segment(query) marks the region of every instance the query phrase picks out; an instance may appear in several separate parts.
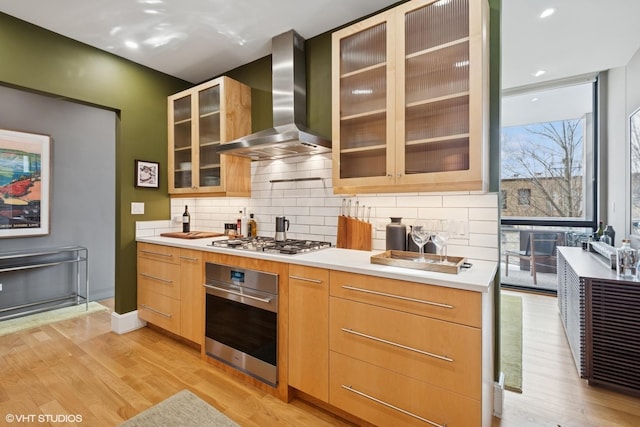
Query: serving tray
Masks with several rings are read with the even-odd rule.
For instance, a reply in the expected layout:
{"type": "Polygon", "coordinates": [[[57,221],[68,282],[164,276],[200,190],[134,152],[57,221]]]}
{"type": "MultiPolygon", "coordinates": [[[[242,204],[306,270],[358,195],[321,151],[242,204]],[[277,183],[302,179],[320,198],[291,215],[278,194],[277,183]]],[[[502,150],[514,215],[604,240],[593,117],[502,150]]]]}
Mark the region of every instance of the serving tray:
{"type": "Polygon", "coordinates": [[[389,250],[379,254],[371,256],[370,261],[375,264],[380,264],[422,270],[453,274],[458,274],[462,266],[465,262],[465,257],[448,256],[448,264],[440,263],[440,256],[438,255],[427,253],[424,254],[425,262],[418,261],[421,257],[419,253],[394,250],[389,250]]]}

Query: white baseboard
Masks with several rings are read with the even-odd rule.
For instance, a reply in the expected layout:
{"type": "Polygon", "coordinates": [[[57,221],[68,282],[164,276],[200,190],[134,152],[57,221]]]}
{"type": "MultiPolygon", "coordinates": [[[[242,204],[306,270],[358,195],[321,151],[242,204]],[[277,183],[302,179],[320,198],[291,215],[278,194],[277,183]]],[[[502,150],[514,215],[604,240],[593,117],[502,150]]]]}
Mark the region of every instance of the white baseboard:
{"type": "Polygon", "coordinates": [[[119,314],[115,312],[112,313],[111,325],[112,331],[118,334],[124,334],[132,331],[146,326],[146,321],[138,318],[137,314],[137,310],[136,310],[123,314],[119,314]]]}
{"type": "Polygon", "coordinates": [[[504,372],[500,372],[499,381],[494,384],[494,416],[501,418],[502,417],[504,398],[504,386],[505,376],[504,372]]]}

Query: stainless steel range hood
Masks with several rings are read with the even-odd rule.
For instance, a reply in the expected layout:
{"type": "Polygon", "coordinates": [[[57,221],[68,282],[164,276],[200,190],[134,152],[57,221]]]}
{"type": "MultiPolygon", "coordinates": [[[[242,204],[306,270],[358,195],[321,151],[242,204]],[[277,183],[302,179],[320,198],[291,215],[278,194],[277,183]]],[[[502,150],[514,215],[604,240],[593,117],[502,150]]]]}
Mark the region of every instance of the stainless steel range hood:
{"type": "Polygon", "coordinates": [[[306,126],[306,78],[304,44],[304,39],[296,31],[291,30],[272,39],[272,64],[273,128],[268,129],[243,137],[221,146],[219,153],[247,157],[255,160],[268,159],[276,159],[295,156],[330,152],[332,145],[330,140],[309,131],[306,126]]]}

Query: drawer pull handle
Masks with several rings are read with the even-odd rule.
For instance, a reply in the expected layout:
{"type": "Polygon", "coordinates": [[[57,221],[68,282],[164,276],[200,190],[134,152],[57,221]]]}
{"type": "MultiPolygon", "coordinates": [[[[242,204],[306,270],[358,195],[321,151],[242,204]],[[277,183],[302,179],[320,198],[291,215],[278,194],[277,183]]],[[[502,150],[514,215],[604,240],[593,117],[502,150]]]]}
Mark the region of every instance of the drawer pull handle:
{"type": "Polygon", "coordinates": [[[272,299],[273,298],[262,298],[249,295],[243,293],[230,290],[210,285],[205,284],[204,287],[208,288],[234,295],[259,301],[267,304],[271,303],[272,299]]]}
{"type": "Polygon", "coordinates": [[[290,278],[293,279],[310,282],[320,284],[322,283],[322,280],[308,278],[292,275],[290,275],[290,278]]]}
{"type": "Polygon", "coordinates": [[[172,284],[173,282],[174,281],[170,280],[154,276],[147,273],[140,273],[141,276],[154,280],[162,282],[169,284],[172,284]]]}
{"type": "Polygon", "coordinates": [[[424,300],[407,297],[370,290],[346,285],[343,285],[342,288],[350,290],[382,296],[392,298],[424,304],[440,307],[440,308],[453,309],[455,306],[448,304],[440,303],[424,300]]]}
{"type": "Polygon", "coordinates": [[[172,257],[173,255],[174,254],[162,253],[151,251],[145,250],[141,250],[141,252],[150,255],[161,256],[168,257],[172,257]]]}
{"type": "Polygon", "coordinates": [[[360,396],[364,397],[375,402],[417,419],[424,422],[436,427],[446,427],[446,424],[440,424],[427,419],[413,413],[381,400],[355,389],[351,386],[349,386],[342,384],[341,387],[360,396]]]}
{"type": "Polygon", "coordinates": [[[455,361],[452,358],[428,352],[401,344],[359,332],[346,328],[341,328],[342,331],[372,340],[404,349],[435,358],[449,362],[455,361]]]}
{"type": "Polygon", "coordinates": [[[185,256],[180,256],[180,259],[191,261],[198,261],[199,259],[197,258],[185,256]]]}
{"type": "Polygon", "coordinates": [[[172,316],[172,314],[168,314],[161,311],[160,311],[141,303],[140,306],[148,310],[163,316],[169,318],[173,317],[172,316]]]}

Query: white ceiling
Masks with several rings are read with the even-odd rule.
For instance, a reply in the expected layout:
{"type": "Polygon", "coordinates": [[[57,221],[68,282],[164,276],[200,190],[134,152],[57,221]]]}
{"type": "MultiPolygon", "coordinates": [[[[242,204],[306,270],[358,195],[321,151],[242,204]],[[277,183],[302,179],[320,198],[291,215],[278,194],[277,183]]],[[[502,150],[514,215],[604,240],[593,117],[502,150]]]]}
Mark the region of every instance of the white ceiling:
{"type": "MultiPolygon", "coordinates": [[[[306,2],[295,0],[59,0],[53,1],[30,0],[0,0],[0,11],[77,40],[193,83],[198,83],[270,54],[272,37],[293,28],[307,39],[393,4],[396,0],[317,0],[306,2]],[[126,41],[137,41],[138,49],[132,49],[125,46],[126,41]]],[[[502,34],[503,88],[511,88],[625,65],[640,46],[640,0],[502,0],[502,34]],[[541,20],[537,16],[549,6],[557,10],[551,17],[541,20]],[[547,73],[537,78],[531,75],[541,68],[547,73]]]]}

